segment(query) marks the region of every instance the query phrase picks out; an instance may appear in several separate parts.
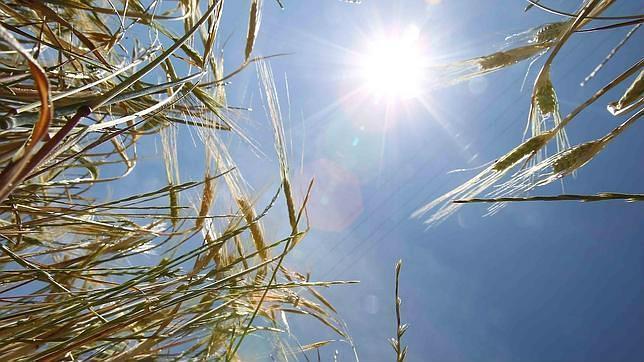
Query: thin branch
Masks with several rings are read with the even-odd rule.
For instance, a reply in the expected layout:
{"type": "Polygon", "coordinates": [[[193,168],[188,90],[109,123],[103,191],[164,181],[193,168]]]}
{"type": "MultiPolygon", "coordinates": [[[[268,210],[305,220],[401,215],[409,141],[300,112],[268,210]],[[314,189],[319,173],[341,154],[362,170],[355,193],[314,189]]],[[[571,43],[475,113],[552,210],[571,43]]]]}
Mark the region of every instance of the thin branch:
{"type": "Polygon", "coordinates": [[[487,203],[510,202],[542,201],[574,201],[589,202],[613,200],[624,200],[628,202],[644,201],[644,194],[604,193],[599,193],[594,195],[563,194],[554,196],[543,196],[521,197],[510,197],[488,198],[477,198],[454,200],[453,203],[461,204],[470,203],[487,203]]]}

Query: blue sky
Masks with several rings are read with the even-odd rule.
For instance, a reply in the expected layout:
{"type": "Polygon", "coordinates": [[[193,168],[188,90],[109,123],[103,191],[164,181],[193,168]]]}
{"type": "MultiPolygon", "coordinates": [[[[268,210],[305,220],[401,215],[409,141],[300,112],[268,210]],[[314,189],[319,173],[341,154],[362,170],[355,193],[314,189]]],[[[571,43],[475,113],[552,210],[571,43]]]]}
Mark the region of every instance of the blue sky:
{"type": "MultiPolygon", "coordinates": [[[[420,206],[465,181],[472,173],[447,173],[453,169],[475,167],[498,158],[521,141],[529,107],[530,87],[520,90],[527,68],[525,62],[479,79],[425,92],[417,99],[389,101],[348,96],[361,84],[355,75],[356,57],[374,37],[404,29],[412,23],[420,29],[420,41],[431,63],[447,63],[493,52],[508,45],[504,37],[559,18],[534,9],[524,14],[522,1],[364,1],[359,6],[341,1],[285,1],[286,10],[267,0],[255,55],[292,54],[271,60],[282,102],[296,188],[303,190],[311,175],[317,179],[311,207],[312,231],[287,260],[292,269],[311,272],[314,280],[361,280],[358,286],[335,287],[325,291],[346,322],[362,361],[392,360],[394,356],[386,340],[394,334],[393,269],[397,259],[404,261],[401,283],[403,319],[411,325],[405,337],[411,361],[641,361],[644,355],[644,280],[643,205],[620,202],[594,203],[535,203],[510,205],[494,216],[484,217],[486,206],[470,205],[429,231],[421,221],[408,218],[420,206]]],[[[562,113],[566,113],[641,57],[641,32],[585,88],[578,85],[626,33],[624,29],[574,36],[554,63],[552,77],[560,99],[562,113]]],[[[567,192],[590,193],[609,191],[642,193],[642,126],[636,124],[564,185],[567,192]]],[[[253,68],[233,80],[228,93],[230,104],[253,107],[245,127],[267,156],[252,155],[241,142],[232,145],[235,156],[256,172],[244,174],[256,190],[271,194],[278,178],[269,125],[263,112],[253,68]]],[[[620,123],[606,112],[605,104],[619,97],[624,85],[581,114],[568,130],[572,145],[600,137],[620,123]]],[[[241,16],[225,18],[224,31],[236,29],[225,51],[228,67],[241,60],[248,2],[229,2],[225,5],[241,16]]],[[[300,321],[292,326],[303,344],[334,336],[314,322],[300,321]]],[[[336,348],[342,361],[354,359],[347,345],[337,344],[322,350],[323,360],[329,359],[336,348]]],[[[635,13],[637,2],[619,2],[609,10],[611,14],[635,13]]],[[[193,155],[183,155],[187,172],[201,164],[193,155]]],[[[558,183],[538,191],[539,195],[562,192],[558,183]]],[[[551,0],[551,5],[573,10],[573,5],[551,0]]],[[[533,82],[537,65],[528,76],[528,86],[533,82]]],[[[266,230],[276,237],[282,230],[266,230]]]]}

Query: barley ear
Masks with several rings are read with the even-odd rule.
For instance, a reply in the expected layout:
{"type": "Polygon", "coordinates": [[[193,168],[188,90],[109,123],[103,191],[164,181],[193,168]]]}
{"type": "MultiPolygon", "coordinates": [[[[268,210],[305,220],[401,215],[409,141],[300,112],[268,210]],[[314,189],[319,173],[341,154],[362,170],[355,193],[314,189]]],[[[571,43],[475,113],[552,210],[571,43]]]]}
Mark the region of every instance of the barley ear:
{"type": "Polygon", "coordinates": [[[540,27],[536,31],[533,36],[532,42],[537,43],[547,43],[552,42],[558,39],[561,34],[565,31],[566,27],[570,25],[570,21],[565,21],[559,22],[545,24],[540,27]]]}
{"type": "Polygon", "coordinates": [[[248,31],[247,33],[245,51],[245,63],[249,62],[259,29],[261,21],[261,7],[262,3],[261,0],[252,0],[249,15],[248,31]]]}
{"type": "Polygon", "coordinates": [[[535,136],[527,140],[499,159],[493,164],[493,170],[501,172],[515,165],[527,157],[531,157],[535,154],[553,138],[554,134],[553,132],[548,132],[543,134],[535,136]]]}
{"type": "Polygon", "coordinates": [[[551,80],[549,68],[541,73],[535,84],[535,90],[533,99],[533,103],[538,107],[543,115],[552,114],[557,111],[558,104],[554,88],[551,80]]]}
{"type": "Polygon", "coordinates": [[[247,200],[243,198],[237,198],[236,201],[243,215],[246,222],[249,226],[250,232],[257,251],[260,257],[264,262],[269,258],[263,233],[261,226],[257,219],[257,215],[254,208],[251,203],[247,200]]]}
{"type": "Polygon", "coordinates": [[[211,208],[212,203],[215,195],[215,183],[212,176],[210,174],[207,170],[204,182],[204,186],[203,191],[198,217],[195,224],[196,229],[200,229],[203,227],[205,220],[211,208]]]}
{"type": "Polygon", "coordinates": [[[548,47],[541,44],[533,44],[515,48],[505,51],[496,52],[487,56],[481,57],[476,59],[481,71],[489,71],[498,69],[512,65],[535,56],[545,50],[548,47]]]}
{"type": "Polygon", "coordinates": [[[604,148],[605,143],[600,140],[596,140],[584,143],[583,143],[561,153],[561,155],[554,160],[552,164],[553,171],[561,177],[562,176],[569,174],[573,172],[587,163],[600,151],[604,148]]]}

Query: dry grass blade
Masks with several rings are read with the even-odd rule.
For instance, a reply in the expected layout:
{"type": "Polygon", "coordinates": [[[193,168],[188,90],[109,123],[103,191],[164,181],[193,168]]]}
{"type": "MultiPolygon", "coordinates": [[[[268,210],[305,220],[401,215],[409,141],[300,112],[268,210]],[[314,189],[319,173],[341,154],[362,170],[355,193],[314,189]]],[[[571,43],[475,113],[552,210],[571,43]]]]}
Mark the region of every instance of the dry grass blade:
{"type": "Polygon", "coordinates": [[[50,100],[50,90],[49,81],[44,70],[37,62],[1,24],[0,27],[0,37],[12,48],[27,60],[30,72],[39,95],[41,107],[38,119],[34,126],[33,130],[23,149],[16,152],[12,163],[4,168],[0,174],[0,202],[4,201],[11,192],[21,180],[21,176],[24,177],[23,171],[33,155],[34,150],[47,133],[52,119],[53,107],[50,100]]]}
{"type": "Polygon", "coordinates": [[[160,55],[141,69],[127,78],[125,81],[121,82],[118,86],[114,87],[100,97],[89,104],[90,109],[95,109],[105,104],[121,93],[143,77],[157,67],[188,41],[200,28],[209,18],[218,7],[219,0],[214,2],[194,26],[180,38],[176,40],[173,44],[160,55]]]}

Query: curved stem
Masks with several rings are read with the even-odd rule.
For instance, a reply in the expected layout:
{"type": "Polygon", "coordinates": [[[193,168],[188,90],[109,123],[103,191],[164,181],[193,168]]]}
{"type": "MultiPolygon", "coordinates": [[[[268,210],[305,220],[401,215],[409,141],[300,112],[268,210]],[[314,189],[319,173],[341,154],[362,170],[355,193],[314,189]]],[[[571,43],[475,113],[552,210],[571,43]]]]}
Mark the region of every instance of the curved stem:
{"type": "MultiPolygon", "coordinates": [[[[551,8],[541,4],[535,0],[525,0],[533,6],[550,13],[575,19],[576,15],[551,8]]],[[[599,20],[617,20],[636,19],[640,19],[644,18],[644,14],[637,14],[639,15],[623,16],[612,16],[594,17],[591,16],[586,19],[599,20]]]]}
{"type": "Polygon", "coordinates": [[[644,18],[640,19],[630,21],[612,24],[604,26],[586,29],[576,30],[575,33],[586,33],[604,30],[607,30],[617,28],[634,25],[637,26],[643,23],[644,23],[644,18]]]}

